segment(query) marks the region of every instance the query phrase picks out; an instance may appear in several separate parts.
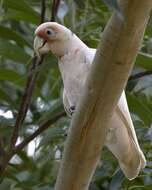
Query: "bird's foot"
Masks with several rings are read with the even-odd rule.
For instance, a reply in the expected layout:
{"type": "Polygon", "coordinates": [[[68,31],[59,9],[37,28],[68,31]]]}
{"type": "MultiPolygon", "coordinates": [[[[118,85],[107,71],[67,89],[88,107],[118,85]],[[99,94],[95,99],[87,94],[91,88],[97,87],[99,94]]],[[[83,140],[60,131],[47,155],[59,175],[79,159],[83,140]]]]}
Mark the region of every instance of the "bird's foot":
{"type": "Polygon", "coordinates": [[[75,111],[75,106],[71,106],[69,109],[70,115],[72,116],[75,111]]]}

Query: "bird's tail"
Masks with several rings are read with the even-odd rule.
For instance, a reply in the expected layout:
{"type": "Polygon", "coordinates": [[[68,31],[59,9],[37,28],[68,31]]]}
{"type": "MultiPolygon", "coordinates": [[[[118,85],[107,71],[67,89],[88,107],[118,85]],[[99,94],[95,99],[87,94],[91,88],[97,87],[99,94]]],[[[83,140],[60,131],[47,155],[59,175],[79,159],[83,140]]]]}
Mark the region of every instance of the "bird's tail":
{"type": "Polygon", "coordinates": [[[126,158],[121,160],[120,158],[119,163],[119,164],[126,177],[131,180],[137,177],[140,171],[145,167],[146,163],[145,157],[141,150],[139,148],[138,150],[136,146],[133,141],[132,143],[131,141],[130,154],[128,151],[128,154],[126,158]]]}
{"type": "MultiPolygon", "coordinates": [[[[117,106],[116,110],[111,120],[109,131],[107,137],[106,145],[115,156],[118,160],[120,166],[123,172],[127,178],[131,180],[137,177],[140,171],[140,170],[144,168],[146,164],[146,161],[144,155],[141,150],[138,143],[133,125],[131,118],[129,118],[129,123],[128,120],[121,109],[117,106]]],[[[130,117],[130,113],[128,116],[130,117]]]]}

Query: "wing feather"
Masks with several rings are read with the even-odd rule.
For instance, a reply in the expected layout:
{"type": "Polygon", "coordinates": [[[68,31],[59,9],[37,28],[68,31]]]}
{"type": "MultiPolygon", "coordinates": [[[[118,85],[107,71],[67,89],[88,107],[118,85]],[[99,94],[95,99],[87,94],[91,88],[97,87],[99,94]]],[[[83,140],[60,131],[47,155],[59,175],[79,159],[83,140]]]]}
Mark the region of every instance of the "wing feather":
{"type": "Polygon", "coordinates": [[[138,175],[140,170],[145,167],[146,162],[143,154],[139,146],[136,135],[135,131],[131,118],[127,104],[125,93],[123,92],[115,111],[110,124],[110,128],[106,144],[107,146],[117,158],[119,162],[121,168],[125,174],[129,179],[134,179],[138,175]]]}

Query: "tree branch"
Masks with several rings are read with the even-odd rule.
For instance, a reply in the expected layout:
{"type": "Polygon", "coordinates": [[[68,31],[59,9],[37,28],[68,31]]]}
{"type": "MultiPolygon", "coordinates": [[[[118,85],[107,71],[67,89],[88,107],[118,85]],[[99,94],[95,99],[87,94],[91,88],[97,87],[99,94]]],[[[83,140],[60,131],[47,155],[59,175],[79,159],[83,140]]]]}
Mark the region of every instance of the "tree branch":
{"type": "MultiPolygon", "coordinates": [[[[27,83],[22,99],[19,111],[16,122],[12,137],[11,142],[11,149],[15,148],[16,150],[15,145],[19,134],[19,130],[25,118],[28,108],[30,104],[32,95],[36,81],[36,80],[38,76],[39,71],[38,67],[42,64],[43,58],[43,56],[41,60],[37,57],[35,56],[34,60],[33,58],[33,63],[31,67],[27,83]]],[[[51,20],[55,22],[56,16],[60,2],[60,0],[54,0],[53,2],[52,11],[52,15],[51,20]]],[[[41,11],[41,22],[39,23],[43,23],[45,19],[45,13],[46,9],[45,0],[42,0],[41,11]]],[[[30,137],[28,137],[28,138],[23,141],[27,142],[30,137]]],[[[41,129],[40,130],[41,132],[41,129]]]]}
{"type": "Polygon", "coordinates": [[[85,88],[85,90],[80,99],[80,101],[73,118],[72,117],[71,125],[66,144],[64,150],[63,157],[55,186],[55,190],[87,190],[101,154],[101,151],[104,144],[108,126],[108,122],[109,122],[128,79],[129,75],[131,71],[141,43],[148,20],[150,11],[152,7],[152,0],[143,0],[120,0],[120,7],[124,15],[124,19],[120,18],[115,12],[107,25],[102,35],[102,41],[99,45],[85,88]]]}
{"type": "Polygon", "coordinates": [[[4,155],[5,151],[3,147],[2,139],[0,137],[0,157],[2,157],[4,155]]]}
{"type": "MultiPolygon", "coordinates": [[[[27,111],[29,107],[31,100],[33,91],[35,86],[36,80],[38,76],[39,71],[38,67],[42,64],[43,60],[43,58],[40,60],[36,55],[33,60],[33,63],[30,70],[27,83],[22,99],[21,103],[17,117],[11,140],[11,144],[10,149],[11,150],[14,148],[19,134],[19,130],[26,116],[27,111]]],[[[58,9],[60,1],[58,0],[54,0],[53,2],[52,11],[52,15],[51,20],[54,21],[55,21],[56,16],[58,9]]],[[[46,9],[45,0],[42,0],[41,11],[41,19],[40,23],[43,23],[45,19],[45,13],[46,9]]]]}
{"type": "Polygon", "coordinates": [[[41,125],[40,126],[36,131],[24,140],[20,144],[16,146],[14,150],[14,154],[18,152],[23,149],[26,145],[39,135],[48,128],[62,117],[66,115],[65,111],[58,113],[54,116],[55,117],[49,119],[49,120],[45,122],[41,125]]]}
{"type": "Polygon", "coordinates": [[[41,65],[42,61],[43,60],[40,60],[35,56],[33,60],[33,62],[30,69],[27,82],[21,102],[19,110],[16,121],[14,128],[13,133],[11,140],[11,144],[10,149],[12,149],[14,148],[19,134],[19,130],[26,116],[27,111],[29,107],[31,100],[33,91],[35,86],[36,80],[38,76],[39,71],[38,67],[41,65]]]}
{"type": "Polygon", "coordinates": [[[3,165],[3,158],[5,157],[6,153],[2,145],[3,144],[1,138],[0,141],[0,172],[1,170],[1,165],[3,165]]]}
{"type": "MultiPolygon", "coordinates": [[[[26,116],[27,111],[29,107],[31,100],[33,91],[35,86],[36,80],[38,76],[39,71],[38,67],[42,64],[43,60],[43,58],[40,60],[36,55],[33,60],[33,63],[30,70],[26,86],[24,92],[21,102],[21,103],[17,117],[15,125],[11,139],[10,151],[11,150],[16,147],[15,146],[19,134],[19,130],[26,116]]],[[[51,20],[54,21],[55,21],[56,16],[60,2],[60,0],[54,0],[53,2],[52,11],[52,15],[51,20]]],[[[45,19],[45,13],[46,9],[45,0],[42,0],[41,13],[41,19],[40,23],[43,23],[45,19]]]]}
{"type": "Polygon", "coordinates": [[[40,23],[43,23],[45,20],[45,16],[46,8],[46,4],[45,0],[42,0],[41,5],[41,19],[40,23]]]}
{"type": "MultiPolygon", "coordinates": [[[[56,116],[50,119],[40,126],[40,128],[36,130],[33,134],[26,138],[23,142],[16,146],[15,146],[17,139],[19,135],[19,131],[25,119],[28,109],[29,108],[33,92],[39,72],[40,69],[39,68],[41,65],[43,61],[43,57],[42,56],[41,60],[36,56],[34,56],[33,61],[33,62],[30,68],[26,85],[21,101],[21,102],[16,120],[13,132],[10,143],[10,147],[8,152],[5,152],[5,155],[0,155],[2,156],[0,159],[0,176],[2,176],[4,172],[7,165],[7,164],[14,154],[23,148],[32,140],[45,130],[52,124],[65,115],[65,112],[58,113],[56,116]]],[[[45,18],[46,7],[45,0],[42,0],[41,11],[41,17],[40,24],[44,22],[45,18]]],[[[58,9],[60,1],[57,1],[53,8],[52,6],[52,11],[53,15],[51,19],[53,21],[55,21],[56,16],[58,9]]],[[[0,143],[0,151],[3,151],[4,153],[4,150],[0,143]]],[[[54,4],[55,2],[55,0],[54,0],[54,4]]]]}
{"type": "MultiPolygon", "coordinates": [[[[18,113],[12,136],[11,138],[10,149],[11,150],[16,147],[15,146],[16,142],[19,135],[19,132],[20,128],[24,121],[27,113],[27,111],[29,107],[31,100],[35,85],[39,72],[38,66],[39,68],[43,61],[43,57],[41,60],[36,56],[33,58],[33,62],[30,68],[26,85],[22,98],[18,113]]],[[[42,0],[41,13],[41,18],[40,23],[44,22],[45,12],[46,7],[45,4],[45,0],[42,0]]]]}
{"type": "Polygon", "coordinates": [[[148,71],[141,72],[130,76],[128,80],[129,81],[134,80],[147,76],[152,75],[152,70],[146,70],[148,71]]]}
{"type": "MultiPolygon", "coordinates": [[[[39,68],[43,61],[43,57],[41,60],[36,56],[33,58],[33,62],[30,68],[26,85],[22,98],[20,106],[17,117],[13,132],[11,139],[10,150],[11,150],[16,147],[15,146],[17,139],[19,135],[19,130],[25,119],[27,112],[28,108],[29,108],[32,96],[36,82],[39,72],[38,66],[39,68]]],[[[41,18],[40,23],[43,23],[45,19],[45,13],[46,9],[45,0],[42,0],[41,11],[41,18]]]]}
{"type": "Polygon", "coordinates": [[[60,4],[60,0],[53,0],[52,8],[52,12],[50,21],[53,22],[57,19],[56,18],[58,10],[60,4]]]}

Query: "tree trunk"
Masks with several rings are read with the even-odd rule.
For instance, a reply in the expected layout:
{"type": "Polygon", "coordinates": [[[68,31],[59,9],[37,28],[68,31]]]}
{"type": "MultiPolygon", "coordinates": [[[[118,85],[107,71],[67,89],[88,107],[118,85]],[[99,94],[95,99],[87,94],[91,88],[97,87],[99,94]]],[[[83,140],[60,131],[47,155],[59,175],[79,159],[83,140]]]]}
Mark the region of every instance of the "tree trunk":
{"type": "Polygon", "coordinates": [[[72,120],[70,129],[66,143],[63,158],[55,186],[55,190],[87,190],[93,174],[96,168],[99,159],[101,155],[101,150],[104,144],[108,123],[116,106],[122,92],[125,87],[128,78],[131,71],[141,43],[152,6],[152,0],[120,0],[119,4],[125,18],[121,18],[117,13],[113,14],[103,33],[101,42],[99,45],[97,53],[95,57],[91,72],[88,78],[84,93],[82,97],[72,120]]]}

